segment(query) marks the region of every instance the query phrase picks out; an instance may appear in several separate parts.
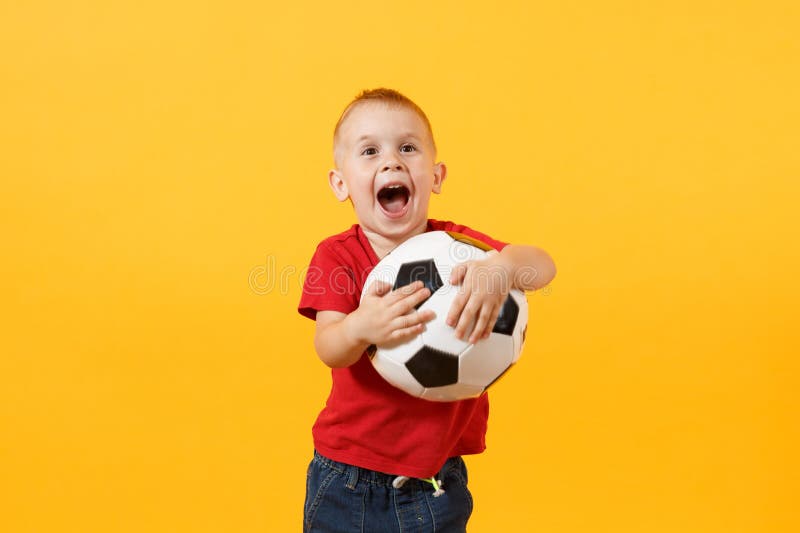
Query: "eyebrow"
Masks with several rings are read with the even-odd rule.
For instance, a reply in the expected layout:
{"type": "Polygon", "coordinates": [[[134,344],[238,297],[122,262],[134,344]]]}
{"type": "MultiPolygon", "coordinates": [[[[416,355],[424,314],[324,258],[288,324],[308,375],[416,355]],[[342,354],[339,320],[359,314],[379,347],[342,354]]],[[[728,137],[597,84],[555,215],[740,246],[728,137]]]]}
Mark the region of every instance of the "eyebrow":
{"type": "MultiPolygon", "coordinates": [[[[355,140],[355,144],[358,144],[366,140],[371,140],[373,137],[373,135],[366,134],[360,136],[355,140]]],[[[423,140],[415,134],[409,132],[401,135],[402,138],[406,138],[413,139],[419,141],[423,140]]]]}

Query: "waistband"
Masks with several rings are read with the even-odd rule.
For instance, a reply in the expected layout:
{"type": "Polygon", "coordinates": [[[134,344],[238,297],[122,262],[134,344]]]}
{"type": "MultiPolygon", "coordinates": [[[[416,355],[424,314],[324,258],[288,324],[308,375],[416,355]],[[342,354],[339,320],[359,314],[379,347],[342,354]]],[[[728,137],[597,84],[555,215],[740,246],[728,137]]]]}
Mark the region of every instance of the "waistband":
{"type": "MultiPolygon", "coordinates": [[[[359,482],[364,482],[382,486],[387,486],[392,487],[394,482],[399,476],[396,474],[388,474],[348,464],[335,461],[320,454],[315,449],[313,461],[323,465],[341,474],[346,474],[348,477],[348,485],[354,486],[359,482]]],[[[444,478],[446,472],[452,469],[459,469],[463,463],[463,459],[459,455],[448,459],[437,474],[437,478],[444,478]]],[[[410,478],[424,484],[425,481],[415,478],[410,478]]]]}

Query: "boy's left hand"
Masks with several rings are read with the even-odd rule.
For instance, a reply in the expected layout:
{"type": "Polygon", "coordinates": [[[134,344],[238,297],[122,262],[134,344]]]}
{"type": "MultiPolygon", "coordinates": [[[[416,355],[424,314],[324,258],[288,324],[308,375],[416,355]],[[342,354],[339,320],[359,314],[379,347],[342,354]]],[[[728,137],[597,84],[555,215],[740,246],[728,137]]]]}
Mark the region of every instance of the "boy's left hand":
{"type": "Polygon", "coordinates": [[[450,274],[450,285],[460,285],[459,291],[451,306],[446,319],[448,325],[455,328],[455,337],[462,339],[469,335],[469,342],[474,343],[483,338],[487,338],[492,330],[503,305],[511,288],[511,267],[496,251],[484,259],[471,261],[457,265],[450,274]]]}

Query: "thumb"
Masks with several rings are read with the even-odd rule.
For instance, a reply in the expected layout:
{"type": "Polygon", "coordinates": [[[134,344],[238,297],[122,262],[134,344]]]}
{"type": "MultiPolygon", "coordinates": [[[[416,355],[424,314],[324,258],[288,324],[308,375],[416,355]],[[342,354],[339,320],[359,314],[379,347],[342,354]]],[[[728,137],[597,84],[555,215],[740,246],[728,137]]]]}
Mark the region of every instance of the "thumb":
{"type": "Polygon", "coordinates": [[[375,280],[369,287],[367,292],[371,295],[378,296],[382,296],[386,294],[392,290],[392,285],[380,280],[375,280]]]}
{"type": "Polygon", "coordinates": [[[462,283],[467,270],[467,263],[460,263],[453,268],[450,275],[450,285],[459,285],[462,283]]]}

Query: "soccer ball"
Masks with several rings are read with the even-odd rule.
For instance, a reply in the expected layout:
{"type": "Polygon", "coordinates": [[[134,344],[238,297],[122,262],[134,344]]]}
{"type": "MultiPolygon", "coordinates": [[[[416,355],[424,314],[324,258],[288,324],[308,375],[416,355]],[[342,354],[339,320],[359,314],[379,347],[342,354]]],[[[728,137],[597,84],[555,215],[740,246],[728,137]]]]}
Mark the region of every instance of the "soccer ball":
{"type": "Polygon", "coordinates": [[[373,282],[380,279],[397,289],[420,279],[431,292],[431,296],[417,307],[418,311],[432,309],[437,317],[427,323],[421,334],[401,344],[371,347],[369,353],[373,365],[379,374],[390,383],[413,396],[435,401],[453,401],[479,396],[518,360],[524,343],[528,316],[528,307],[524,292],[512,289],[505,302],[489,337],[474,344],[455,338],[454,329],[444,322],[453,301],[461,287],[450,285],[450,273],[457,264],[486,257],[490,246],[455,232],[433,231],[424,233],[407,240],[380,261],[367,277],[361,298],[373,282]]]}

